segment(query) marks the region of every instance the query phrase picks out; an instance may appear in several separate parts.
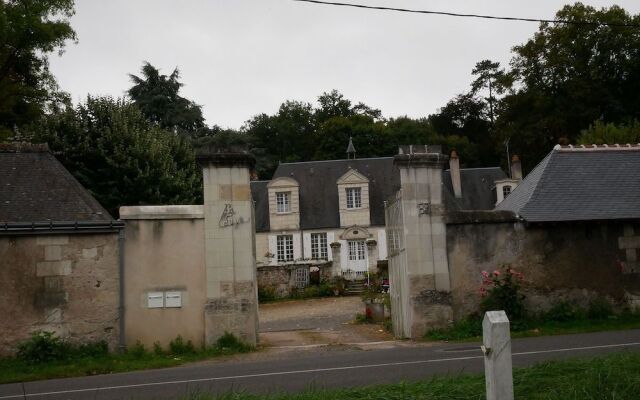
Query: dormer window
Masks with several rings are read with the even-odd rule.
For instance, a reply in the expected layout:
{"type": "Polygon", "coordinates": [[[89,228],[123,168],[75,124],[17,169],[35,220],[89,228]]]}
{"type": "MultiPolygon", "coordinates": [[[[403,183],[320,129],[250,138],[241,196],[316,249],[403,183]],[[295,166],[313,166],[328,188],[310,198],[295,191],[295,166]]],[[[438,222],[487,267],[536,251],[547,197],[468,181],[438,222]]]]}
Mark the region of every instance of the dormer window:
{"type": "Polygon", "coordinates": [[[505,198],[511,193],[512,187],[510,185],[506,185],[502,187],[503,194],[503,198],[505,198]]]}
{"type": "Polygon", "coordinates": [[[361,188],[346,188],[346,197],[347,209],[356,209],[362,207],[361,192],[361,188]]]}
{"type": "Polygon", "coordinates": [[[287,213],[291,211],[291,201],[290,203],[291,192],[277,192],[276,195],[276,212],[279,213],[287,213]]]}

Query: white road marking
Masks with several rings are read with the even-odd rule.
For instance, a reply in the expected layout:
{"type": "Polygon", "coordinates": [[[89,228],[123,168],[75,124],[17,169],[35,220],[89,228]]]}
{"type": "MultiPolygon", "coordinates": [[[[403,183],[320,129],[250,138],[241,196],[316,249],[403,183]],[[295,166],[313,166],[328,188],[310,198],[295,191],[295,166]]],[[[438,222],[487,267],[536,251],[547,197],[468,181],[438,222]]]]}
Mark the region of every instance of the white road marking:
{"type": "MultiPolygon", "coordinates": [[[[216,381],[286,375],[336,371],[357,369],[422,364],[479,359],[483,358],[483,356],[468,356],[466,357],[461,357],[438,359],[397,362],[326,368],[276,372],[229,376],[157,382],[123,385],[99,387],[80,389],[45,392],[31,393],[15,395],[0,396],[0,399],[9,399],[67,394],[96,391],[102,391],[168,385],[216,381]]],[[[640,342],[626,343],[580,347],[553,349],[513,353],[512,356],[522,356],[536,354],[541,354],[559,352],[569,352],[573,351],[636,346],[640,345],[640,342]]]]}

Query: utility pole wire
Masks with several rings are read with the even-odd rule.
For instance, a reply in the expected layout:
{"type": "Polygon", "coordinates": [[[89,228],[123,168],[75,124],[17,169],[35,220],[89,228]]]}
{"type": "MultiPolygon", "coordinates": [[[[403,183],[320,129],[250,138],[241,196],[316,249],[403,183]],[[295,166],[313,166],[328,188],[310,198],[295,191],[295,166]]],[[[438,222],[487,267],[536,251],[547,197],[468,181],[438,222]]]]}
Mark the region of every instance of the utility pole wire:
{"type": "Polygon", "coordinates": [[[461,17],[513,21],[528,22],[551,23],[590,26],[628,27],[635,28],[640,28],[640,24],[615,23],[580,21],[556,19],[547,19],[527,18],[473,14],[423,10],[389,7],[377,6],[373,6],[361,4],[335,2],[316,0],[292,0],[292,1],[317,4],[348,7],[364,9],[413,13],[461,17]]]}

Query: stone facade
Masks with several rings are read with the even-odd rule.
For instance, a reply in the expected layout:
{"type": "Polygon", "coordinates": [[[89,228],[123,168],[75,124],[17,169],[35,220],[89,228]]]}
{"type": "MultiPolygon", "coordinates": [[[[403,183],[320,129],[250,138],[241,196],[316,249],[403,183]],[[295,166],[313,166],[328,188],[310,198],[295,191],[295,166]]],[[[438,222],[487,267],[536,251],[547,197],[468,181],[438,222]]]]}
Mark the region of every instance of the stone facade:
{"type": "Polygon", "coordinates": [[[38,330],[51,331],[73,342],[106,340],[112,350],[116,347],[119,339],[118,318],[119,287],[118,266],[118,233],[96,234],[0,236],[0,309],[2,323],[0,327],[0,354],[11,354],[18,343],[29,338],[31,333],[38,330]]]}
{"type": "Polygon", "coordinates": [[[278,230],[282,231],[293,230],[298,230],[300,226],[299,191],[299,185],[294,179],[283,177],[271,181],[268,185],[269,218],[272,230],[278,230]],[[276,193],[283,193],[287,194],[289,201],[289,211],[277,212],[276,193]]]}
{"type": "Polygon", "coordinates": [[[515,220],[505,221],[490,214],[476,215],[473,222],[452,216],[447,227],[448,259],[451,273],[453,306],[455,318],[459,319],[478,310],[480,300],[481,270],[492,271],[508,264],[517,271],[524,273],[525,279],[524,287],[528,309],[536,312],[547,310],[559,301],[566,301],[586,307],[591,299],[598,296],[604,297],[620,307],[626,305],[625,300],[636,297],[640,294],[640,274],[625,270],[625,249],[620,248],[619,242],[624,236],[625,225],[640,231],[640,225],[623,224],[612,222],[593,222],[527,226],[515,220]]]}
{"type": "Polygon", "coordinates": [[[257,271],[257,275],[258,287],[262,290],[272,290],[276,298],[285,298],[291,295],[293,291],[298,287],[295,278],[295,270],[299,268],[305,268],[312,271],[316,270],[319,275],[319,283],[328,282],[332,277],[332,262],[325,262],[316,264],[306,264],[308,263],[285,265],[268,265],[258,266],[257,271]]]}
{"type": "Polygon", "coordinates": [[[370,226],[369,183],[367,178],[355,170],[350,170],[337,181],[338,191],[338,200],[340,216],[340,227],[359,226],[370,226]],[[353,208],[348,208],[347,197],[347,189],[359,189],[360,193],[361,206],[353,208]]]}

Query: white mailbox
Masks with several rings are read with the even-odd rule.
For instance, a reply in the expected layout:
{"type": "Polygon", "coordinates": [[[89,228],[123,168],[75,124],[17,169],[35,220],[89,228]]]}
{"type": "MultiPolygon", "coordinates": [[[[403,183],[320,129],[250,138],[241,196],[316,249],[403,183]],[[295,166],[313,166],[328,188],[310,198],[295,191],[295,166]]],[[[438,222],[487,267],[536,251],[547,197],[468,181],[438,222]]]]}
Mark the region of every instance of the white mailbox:
{"type": "Polygon", "coordinates": [[[164,293],[162,292],[148,292],[147,295],[147,307],[150,308],[163,308],[164,306],[164,293]]]}
{"type": "Polygon", "coordinates": [[[179,291],[168,291],[166,292],[165,293],[165,307],[170,308],[178,308],[182,306],[181,296],[181,292],[179,291]]]}

